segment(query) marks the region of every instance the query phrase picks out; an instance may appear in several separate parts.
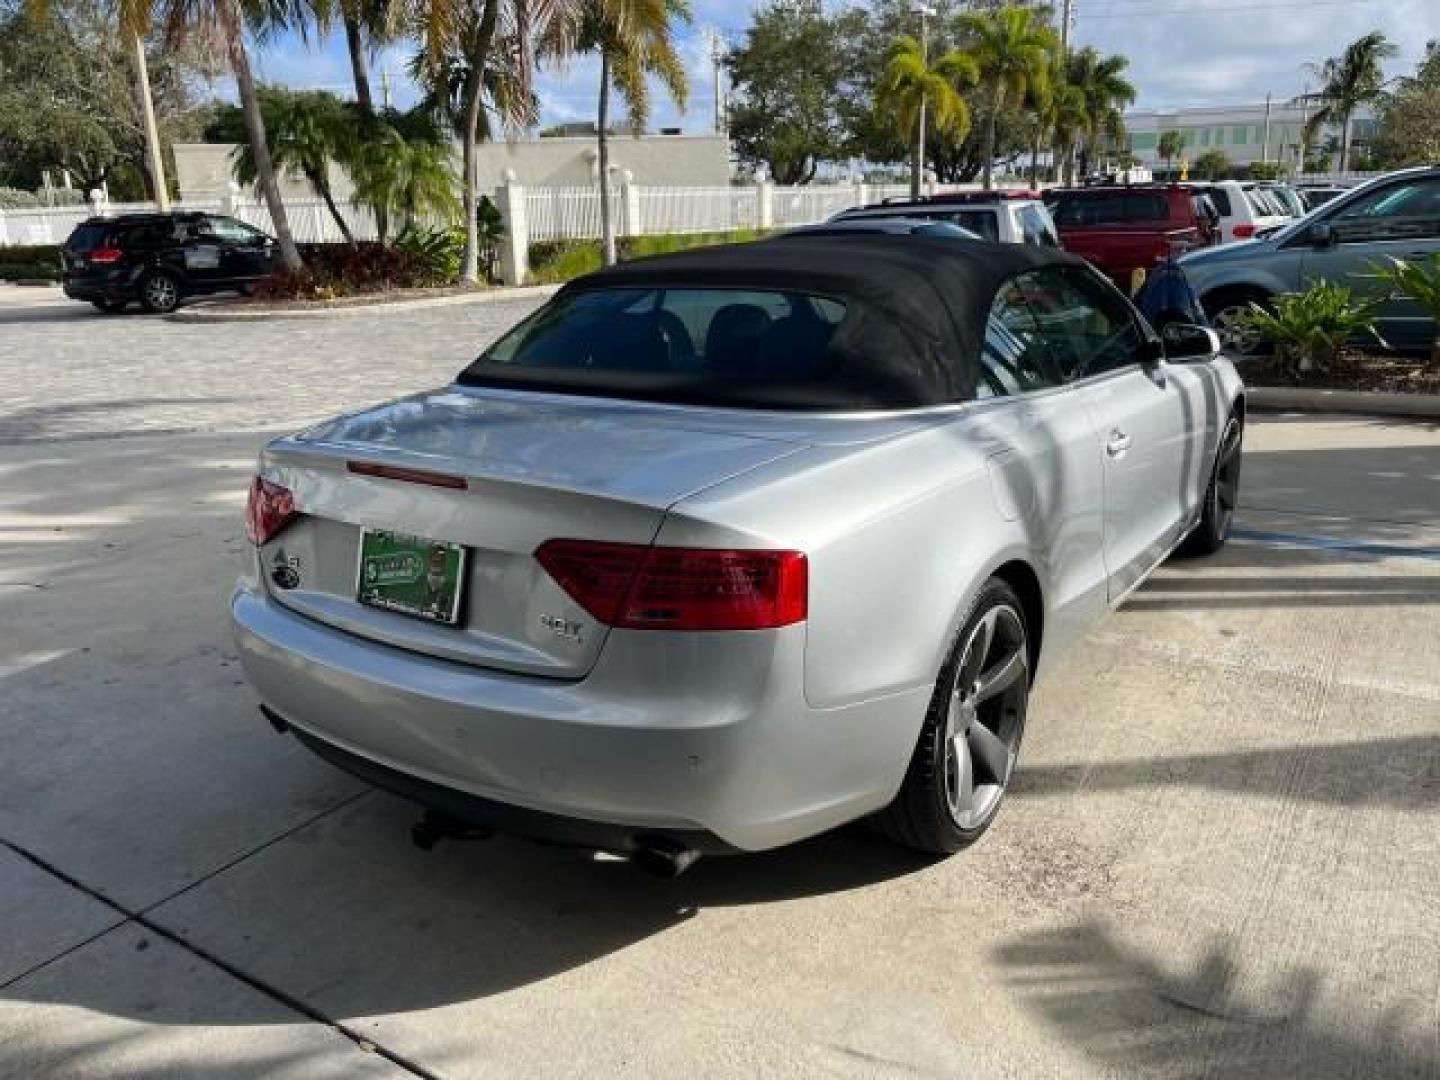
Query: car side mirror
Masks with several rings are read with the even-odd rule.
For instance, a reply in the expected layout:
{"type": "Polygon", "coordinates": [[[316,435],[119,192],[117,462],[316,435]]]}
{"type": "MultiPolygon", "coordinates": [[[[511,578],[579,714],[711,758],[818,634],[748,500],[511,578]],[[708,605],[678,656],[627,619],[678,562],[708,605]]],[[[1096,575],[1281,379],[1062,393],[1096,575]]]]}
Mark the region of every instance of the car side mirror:
{"type": "Polygon", "coordinates": [[[1185,323],[1170,323],[1164,327],[1161,333],[1165,356],[1172,360],[1193,360],[1208,359],[1222,352],[1222,344],[1218,334],[1211,328],[1185,323]]]}
{"type": "Polygon", "coordinates": [[[1338,241],[1334,227],[1328,222],[1313,222],[1308,228],[1306,236],[1308,243],[1315,247],[1330,247],[1338,241]]]}
{"type": "Polygon", "coordinates": [[[1168,350],[1160,339],[1147,335],[1142,343],[1141,364],[1146,371],[1152,371],[1156,368],[1167,358],[1168,350]]]}

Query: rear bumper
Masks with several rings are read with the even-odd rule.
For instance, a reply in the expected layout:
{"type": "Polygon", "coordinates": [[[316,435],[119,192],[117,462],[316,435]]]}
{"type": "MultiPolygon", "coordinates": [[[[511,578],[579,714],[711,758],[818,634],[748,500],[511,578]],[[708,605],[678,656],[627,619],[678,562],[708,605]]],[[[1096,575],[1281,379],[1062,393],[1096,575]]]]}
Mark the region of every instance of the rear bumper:
{"type": "Polygon", "coordinates": [[[804,626],[745,634],[674,635],[613,631],[592,674],[578,681],[496,673],[379,644],[318,623],[269,599],[258,585],[245,581],[231,599],[237,646],[248,679],[266,705],[299,731],[316,751],[376,784],[460,817],[510,830],[603,847],[628,847],[627,837],[655,834],[695,841],[699,833],[747,851],[773,847],[819,833],[879,808],[892,799],[904,775],[929,695],[928,687],[834,709],[812,710],[803,699],[804,626]],[[536,812],[506,821],[456,810],[455,798],[483,815],[494,809],[536,812]]]}
{"type": "Polygon", "coordinates": [[[108,275],[97,275],[78,278],[66,277],[62,279],[62,289],[66,296],[76,300],[89,301],[130,301],[138,298],[134,283],[129,280],[127,275],[122,272],[112,277],[108,275]]]}

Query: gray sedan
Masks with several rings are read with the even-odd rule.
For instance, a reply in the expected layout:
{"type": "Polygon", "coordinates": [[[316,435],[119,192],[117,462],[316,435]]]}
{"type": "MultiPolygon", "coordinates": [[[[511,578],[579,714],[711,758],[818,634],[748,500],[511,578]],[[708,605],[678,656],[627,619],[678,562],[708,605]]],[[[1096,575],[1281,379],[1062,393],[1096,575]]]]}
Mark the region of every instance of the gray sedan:
{"type": "Polygon", "coordinates": [[[1175,549],[1212,553],[1224,542],[1236,502],[1245,409],[1242,385],[1209,330],[1174,326],[1158,339],[1121,294],[1077,258],[1042,249],[902,236],[791,237],[637,261],[578,280],[500,340],[448,386],[344,417],[272,443],[264,450],[247,509],[255,562],[231,601],[239,653],[268,718],[336,765],[429,807],[418,841],[498,829],[632,854],[640,862],[675,873],[702,851],[773,848],[868,815],[902,844],[948,854],[976,840],[994,820],[1017,761],[1031,686],[1175,549]]]}

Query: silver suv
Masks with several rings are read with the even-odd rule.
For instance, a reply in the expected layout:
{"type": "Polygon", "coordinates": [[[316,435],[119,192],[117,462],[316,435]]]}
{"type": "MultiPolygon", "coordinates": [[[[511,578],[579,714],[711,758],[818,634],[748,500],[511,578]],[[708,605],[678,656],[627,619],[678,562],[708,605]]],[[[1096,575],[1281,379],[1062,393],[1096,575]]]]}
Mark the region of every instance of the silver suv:
{"type": "Polygon", "coordinates": [[[1278,294],[1299,292],[1321,281],[1345,284],[1360,294],[1381,298],[1377,328],[1390,344],[1401,349],[1427,348],[1435,335],[1434,322],[1414,300],[1394,293],[1373,276],[1373,268],[1395,258],[1418,260],[1440,252],[1440,165],[1399,171],[1376,179],[1320,207],[1274,233],[1259,239],[1186,254],[1180,261],[1203,306],[1228,347],[1244,352],[1254,344],[1237,326],[1237,319],[1254,301],[1263,304],[1278,294]]]}

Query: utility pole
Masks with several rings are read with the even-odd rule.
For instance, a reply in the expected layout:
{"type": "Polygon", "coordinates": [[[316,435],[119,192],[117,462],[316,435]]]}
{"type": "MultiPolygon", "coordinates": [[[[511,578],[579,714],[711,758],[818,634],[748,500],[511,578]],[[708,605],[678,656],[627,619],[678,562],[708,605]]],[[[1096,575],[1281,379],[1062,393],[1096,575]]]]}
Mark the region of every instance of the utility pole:
{"type": "Polygon", "coordinates": [[[388,111],[392,108],[391,76],[388,69],[382,69],[382,96],[383,108],[388,111]]]}
{"type": "Polygon", "coordinates": [[[1301,97],[1302,105],[1302,121],[1297,152],[1296,179],[1304,174],[1306,163],[1309,120],[1310,122],[1310,92],[1308,82],[1301,97]]]}
{"type": "MultiPolygon", "coordinates": [[[[919,198],[924,177],[925,163],[926,112],[927,102],[923,92],[920,101],[915,150],[915,166],[911,181],[911,198],[919,198]]],[[[923,4],[916,4],[911,10],[920,17],[921,26],[922,61],[928,69],[928,19],[936,14],[936,10],[923,4]]]]}
{"type": "Polygon", "coordinates": [[[160,212],[169,212],[170,202],[149,80],[144,41],[139,33],[132,30],[130,34],[137,76],[137,95],[141,109],[149,169],[154,188],[155,201],[160,212]]]}
{"type": "Polygon", "coordinates": [[[1271,107],[1272,95],[1267,93],[1264,118],[1264,129],[1262,143],[1262,164],[1269,164],[1269,150],[1271,127],[1271,107]]]}
{"type": "Polygon", "coordinates": [[[725,112],[722,88],[722,73],[725,54],[722,40],[718,32],[711,31],[711,57],[713,65],[714,97],[714,130],[717,135],[725,133],[725,112]]]}
{"type": "MultiPolygon", "coordinates": [[[[1073,24],[1075,16],[1074,0],[1063,0],[1060,27],[1062,71],[1068,72],[1068,65],[1073,24]]],[[[1062,166],[1057,146],[1052,146],[1051,152],[1053,173],[1057,182],[1065,182],[1069,178],[1062,174],[1062,166]]],[[[1063,167],[1064,173],[1069,171],[1069,154],[1063,167]]]]}

